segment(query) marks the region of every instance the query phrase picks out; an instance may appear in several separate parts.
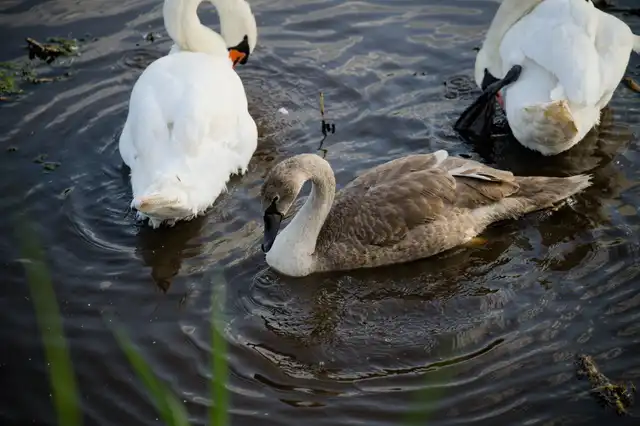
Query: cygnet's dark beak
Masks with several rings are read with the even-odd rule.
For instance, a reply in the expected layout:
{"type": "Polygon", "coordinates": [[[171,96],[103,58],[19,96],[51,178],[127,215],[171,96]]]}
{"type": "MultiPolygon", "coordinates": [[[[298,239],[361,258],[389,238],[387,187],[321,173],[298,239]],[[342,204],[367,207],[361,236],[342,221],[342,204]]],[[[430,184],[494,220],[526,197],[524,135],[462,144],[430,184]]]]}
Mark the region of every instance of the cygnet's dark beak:
{"type": "Polygon", "coordinates": [[[278,233],[282,220],[283,216],[277,209],[275,199],[265,211],[264,214],[264,238],[262,246],[262,251],[266,253],[270,250],[274,243],[278,233]]]}
{"type": "Polygon", "coordinates": [[[506,86],[516,81],[520,75],[523,68],[519,65],[515,65],[509,71],[502,80],[498,80],[485,69],[485,73],[482,84],[483,92],[461,115],[454,125],[454,129],[463,137],[472,141],[479,141],[488,139],[491,134],[491,129],[495,112],[495,105],[496,97],[500,91],[506,86]]]}

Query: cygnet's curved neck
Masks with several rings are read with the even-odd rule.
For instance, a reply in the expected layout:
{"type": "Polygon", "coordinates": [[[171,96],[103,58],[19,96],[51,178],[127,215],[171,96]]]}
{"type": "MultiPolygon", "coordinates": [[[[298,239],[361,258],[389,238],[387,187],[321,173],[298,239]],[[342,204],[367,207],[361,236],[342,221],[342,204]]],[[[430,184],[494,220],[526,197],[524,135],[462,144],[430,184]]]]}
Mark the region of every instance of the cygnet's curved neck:
{"type": "Polygon", "coordinates": [[[315,251],[317,240],[322,227],[332,207],[335,196],[335,188],[336,186],[334,174],[326,161],[309,163],[305,170],[308,174],[312,184],[310,195],[289,225],[284,231],[288,231],[291,227],[291,232],[298,236],[299,240],[302,244],[298,248],[308,255],[312,255],[315,251]]]}
{"type": "Polygon", "coordinates": [[[317,155],[308,155],[300,159],[299,169],[303,174],[302,179],[312,181],[312,188],[309,196],[304,204],[289,224],[278,235],[271,250],[267,254],[267,261],[281,271],[290,275],[297,276],[308,275],[314,268],[314,255],[318,236],[331,209],[335,195],[335,177],[329,164],[317,155]]]}

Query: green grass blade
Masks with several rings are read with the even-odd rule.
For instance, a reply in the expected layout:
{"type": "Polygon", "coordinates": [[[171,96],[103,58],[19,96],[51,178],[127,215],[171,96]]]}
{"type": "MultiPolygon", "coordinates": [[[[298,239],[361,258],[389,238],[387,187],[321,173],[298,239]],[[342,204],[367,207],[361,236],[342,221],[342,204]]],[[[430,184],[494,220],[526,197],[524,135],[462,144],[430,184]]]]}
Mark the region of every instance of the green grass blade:
{"type": "Polygon", "coordinates": [[[157,378],[126,333],[122,328],[116,327],[114,330],[114,334],[118,343],[128,359],[131,366],[140,380],[142,381],[162,419],[165,425],[170,426],[189,426],[187,412],[184,406],[171,392],[167,386],[157,378]]]}
{"type": "Polygon", "coordinates": [[[42,337],[47,362],[49,366],[49,377],[54,406],[59,426],[81,426],[83,421],[77,384],[66,340],[64,335],[62,320],[49,272],[45,263],[45,255],[35,232],[25,223],[21,221],[18,224],[18,235],[22,257],[26,259],[25,266],[28,284],[35,311],[37,321],[42,337]]]}
{"type": "Polygon", "coordinates": [[[415,402],[417,406],[415,409],[410,409],[409,413],[405,416],[405,426],[426,426],[430,421],[436,406],[437,401],[442,398],[444,392],[442,388],[432,387],[426,386],[426,387],[416,392],[415,402]],[[424,410],[424,405],[429,406],[429,409],[424,410]]]}
{"type": "Polygon", "coordinates": [[[224,317],[222,313],[224,308],[226,284],[223,273],[216,274],[219,278],[213,284],[212,292],[211,317],[212,360],[211,397],[212,399],[210,408],[209,419],[210,426],[227,426],[229,422],[228,409],[229,411],[229,397],[226,389],[226,385],[228,378],[228,368],[226,356],[227,353],[226,342],[222,333],[224,326],[224,317]]]}

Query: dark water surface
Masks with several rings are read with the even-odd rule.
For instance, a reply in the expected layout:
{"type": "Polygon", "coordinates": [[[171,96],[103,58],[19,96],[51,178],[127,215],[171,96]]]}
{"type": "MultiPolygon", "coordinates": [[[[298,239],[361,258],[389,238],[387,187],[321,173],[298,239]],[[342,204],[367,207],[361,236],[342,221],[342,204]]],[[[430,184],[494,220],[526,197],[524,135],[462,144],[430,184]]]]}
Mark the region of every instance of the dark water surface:
{"type": "MultiPolygon", "coordinates": [[[[585,392],[589,385],[574,378],[573,356],[577,352],[592,353],[610,378],[638,381],[640,374],[640,220],[636,206],[640,205],[640,95],[620,86],[600,128],[569,153],[550,160],[505,143],[475,147],[461,141],[452,130],[453,122],[476,94],[471,78],[475,52],[498,4],[488,0],[251,0],[260,30],[259,46],[246,67],[239,69],[262,137],[247,176],[235,180],[206,217],[157,231],[139,227],[127,213],[130,190],[117,148],[117,137],[125,119],[130,89],[143,68],[171,47],[162,27],[161,1],[60,0],[52,1],[17,0],[2,2],[0,20],[0,61],[23,56],[23,38],[92,34],[70,66],[75,74],[65,81],[30,88],[20,101],[0,105],[2,241],[3,290],[0,300],[1,425],[54,425],[42,345],[14,234],[12,215],[26,214],[45,245],[78,379],[86,425],[157,425],[157,414],[102,318],[115,315],[127,328],[154,370],[186,402],[194,424],[203,425],[209,404],[210,296],[213,285],[225,285],[225,312],[233,425],[400,425],[412,413],[432,425],[599,425],[608,421],[637,426],[640,405],[624,419],[600,408],[585,392]],[[275,162],[295,154],[315,151],[321,138],[317,91],[325,92],[327,113],[338,129],[325,143],[340,187],[364,169],[401,155],[445,149],[522,173],[562,175],[593,171],[596,184],[568,206],[489,229],[485,246],[464,248],[424,261],[377,270],[289,279],[270,272],[260,251],[261,213],[257,196],[263,176],[275,162]],[[48,174],[32,159],[42,153],[62,165],[48,174]],[[149,30],[165,35],[152,44],[142,39],[149,30]],[[12,144],[18,152],[4,152],[12,144]]],[[[640,34],[640,17],[619,15],[640,34]]],[[[632,56],[628,74],[639,71],[640,58],[632,56]]],[[[212,24],[217,20],[208,5],[202,21],[212,24]]]]}

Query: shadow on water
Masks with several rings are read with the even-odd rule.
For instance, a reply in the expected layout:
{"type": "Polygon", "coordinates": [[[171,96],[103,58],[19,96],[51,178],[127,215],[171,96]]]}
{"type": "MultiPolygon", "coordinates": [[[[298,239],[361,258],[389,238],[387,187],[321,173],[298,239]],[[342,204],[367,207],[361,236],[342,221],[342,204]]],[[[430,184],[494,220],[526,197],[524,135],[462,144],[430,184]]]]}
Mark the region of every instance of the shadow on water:
{"type": "MultiPolygon", "coordinates": [[[[7,6],[0,18],[3,37],[2,61],[20,56],[24,37],[75,36],[89,32],[94,36],[81,46],[81,56],[54,66],[73,68],[73,78],[53,84],[30,87],[18,102],[1,104],[0,162],[5,178],[0,181],[2,211],[27,213],[45,247],[76,374],[86,424],[157,424],[155,410],[102,318],[109,314],[127,328],[154,373],[184,402],[193,424],[204,424],[210,407],[211,311],[209,292],[221,269],[227,284],[220,310],[226,317],[219,329],[228,347],[230,414],[233,425],[297,425],[302,418],[310,425],[398,425],[404,418],[433,425],[471,424],[594,425],[612,420],[612,412],[600,409],[584,392],[584,383],[573,379],[573,353],[592,353],[608,377],[638,381],[640,293],[638,287],[640,175],[638,95],[621,86],[603,117],[603,124],[572,150],[558,157],[542,158],[503,138],[475,147],[460,140],[451,126],[476,94],[472,78],[474,53],[498,5],[494,0],[302,1],[250,0],[260,28],[260,44],[247,66],[239,69],[259,131],[260,144],[245,176],[235,178],[207,215],[169,229],[149,230],[127,214],[132,193],[116,146],[133,83],[148,64],[168,51],[171,43],[163,34],[160,1],[144,0],[129,2],[14,1],[7,6]],[[517,221],[498,223],[483,234],[486,244],[456,249],[427,260],[385,268],[290,279],[267,269],[260,247],[262,220],[259,192],[263,177],[279,160],[303,152],[316,152],[321,139],[318,92],[324,92],[327,120],[337,125],[324,144],[340,188],[365,169],[402,155],[443,149],[522,174],[564,175],[592,172],[595,185],[555,211],[535,213],[517,221]],[[33,160],[42,154],[62,164],[53,172],[33,160]],[[143,41],[149,31],[161,34],[154,44],[143,41]]],[[[8,239],[0,241],[5,283],[0,305],[0,338],[12,350],[0,352],[0,370],[7,389],[29,389],[29,394],[10,392],[0,402],[0,424],[54,424],[46,364],[19,253],[8,239]]],[[[620,15],[636,33],[640,33],[639,17],[620,15]]],[[[635,407],[618,424],[637,424],[638,411],[635,407]]],[[[640,61],[633,55],[628,74],[638,73],[640,61]]],[[[202,22],[214,23],[216,18],[203,7],[202,22]]],[[[9,236],[12,225],[3,221],[0,230],[9,236]]],[[[619,0],[619,7],[630,7],[629,0],[619,0]]]]}
{"type": "Polygon", "coordinates": [[[172,280],[179,272],[184,260],[195,256],[201,253],[202,245],[195,240],[201,231],[205,221],[205,217],[199,217],[191,221],[177,224],[175,228],[159,228],[158,232],[148,227],[142,227],[137,235],[139,242],[136,250],[146,266],[151,268],[151,276],[158,287],[165,293],[169,290],[172,280]]]}

